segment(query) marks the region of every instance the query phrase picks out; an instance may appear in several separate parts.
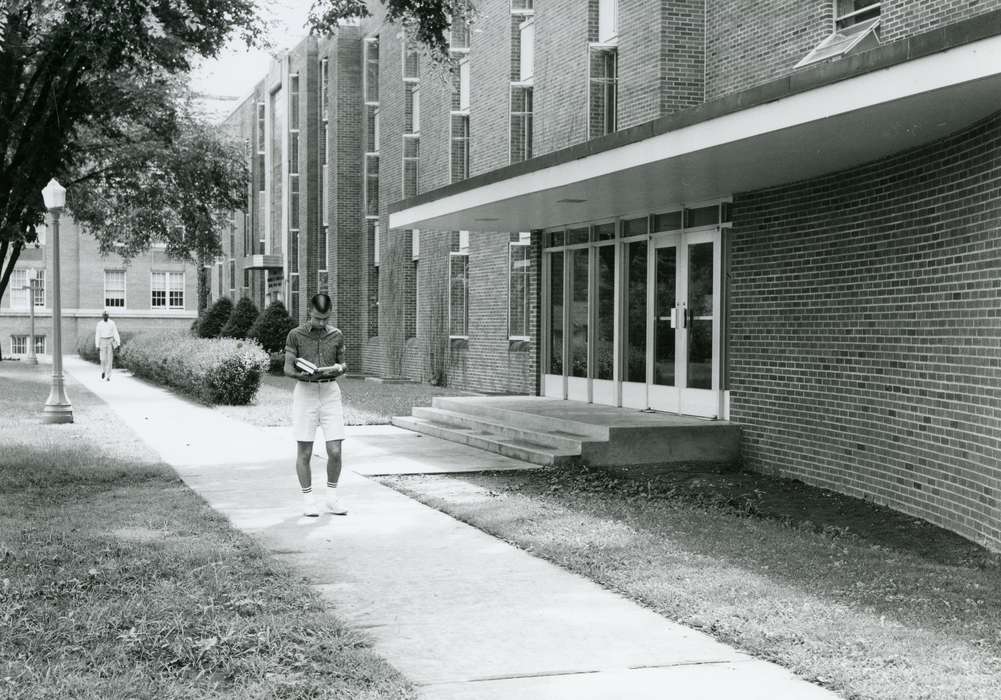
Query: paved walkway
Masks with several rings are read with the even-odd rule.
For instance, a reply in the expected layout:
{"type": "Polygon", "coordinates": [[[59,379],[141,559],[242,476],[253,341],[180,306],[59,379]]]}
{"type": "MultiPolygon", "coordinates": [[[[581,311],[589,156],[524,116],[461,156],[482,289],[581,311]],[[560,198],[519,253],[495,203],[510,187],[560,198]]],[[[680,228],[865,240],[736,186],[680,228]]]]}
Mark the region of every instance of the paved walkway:
{"type": "MultiPolygon", "coordinates": [[[[521,462],[386,426],[350,429],[344,447],[343,494],[351,513],[346,517],[303,518],[299,514],[300,497],[294,477],[292,440],[288,430],[254,428],[117,371],[111,382],[101,381],[98,366],[67,357],[65,368],[76,380],[101,397],[208,502],[310,580],[337,616],[369,633],[377,651],[415,683],[423,699],[530,700],[633,698],[810,700],[837,697],[772,664],[749,657],[698,632],[673,623],[585,579],[532,556],[364,477],[364,473],[408,473],[528,467],[521,462]]],[[[318,458],[313,463],[314,482],[322,484],[323,462],[318,458]]]]}

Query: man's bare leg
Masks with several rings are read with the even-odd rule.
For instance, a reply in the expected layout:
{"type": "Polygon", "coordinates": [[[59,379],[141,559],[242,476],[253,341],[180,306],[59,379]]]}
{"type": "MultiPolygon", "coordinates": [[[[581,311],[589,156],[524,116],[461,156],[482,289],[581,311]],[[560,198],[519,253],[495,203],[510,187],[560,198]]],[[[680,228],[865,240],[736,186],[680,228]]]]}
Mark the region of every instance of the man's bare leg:
{"type": "Polygon", "coordinates": [[[327,460],[327,497],[328,495],[327,509],[334,514],[343,515],[348,512],[339,501],[337,497],[337,487],[342,467],[342,459],[341,440],[326,440],[327,460]]]}
{"type": "Polygon", "coordinates": [[[310,463],[313,445],[313,441],[297,441],[297,454],[296,467],[297,475],[305,500],[305,514],[311,516],[315,516],[319,515],[312,496],[311,475],[311,470],[310,463]]]}

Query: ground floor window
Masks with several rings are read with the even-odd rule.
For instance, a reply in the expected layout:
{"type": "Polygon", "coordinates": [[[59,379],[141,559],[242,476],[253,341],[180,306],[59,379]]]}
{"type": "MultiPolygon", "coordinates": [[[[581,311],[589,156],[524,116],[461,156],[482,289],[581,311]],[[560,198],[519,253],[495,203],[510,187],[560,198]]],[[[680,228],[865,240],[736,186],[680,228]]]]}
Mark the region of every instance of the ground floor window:
{"type": "Polygon", "coordinates": [[[151,307],[165,309],[184,309],[184,299],[185,277],[183,272],[151,272],[151,307]]]}
{"type": "Polygon", "coordinates": [[[11,335],[10,351],[11,355],[22,355],[27,353],[28,341],[28,335],[11,335]]]}
{"type": "Polygon", "coordinates": [[[530,337],[529,320],[530,294],[529,285],[531,270],[530,246],[525,238],[520,237],[515,241],[510,241],[509,249],[509,338],[513,339],[526,340],[530,337]]]}
{"type": "Polygon", "coordinates": [[[124,308],[126,305],[126,270],[105,270],[104,275],[104,306],[107,308],[124,308]]]}
{"type": "Polygon", "coordinates": [[[449,333],[450,337],[468,338],[469,316],[469,260],[468,253],[462,252],[450,253],[449,278],[449,333]]]}
{"type": "Polygon", "coordinates": [[[47,344],[45,335],[36,335],[34,338],[34,348],[36,354],[46,354],[46,348],[47,344]]]}

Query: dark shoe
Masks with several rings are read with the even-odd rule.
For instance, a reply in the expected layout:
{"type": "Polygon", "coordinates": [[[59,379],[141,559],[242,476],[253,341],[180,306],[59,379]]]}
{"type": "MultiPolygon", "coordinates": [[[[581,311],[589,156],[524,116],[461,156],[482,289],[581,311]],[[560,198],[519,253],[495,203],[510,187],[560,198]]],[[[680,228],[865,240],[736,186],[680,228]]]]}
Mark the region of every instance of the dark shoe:
{"type": "Polygon", "coordinates": [[[102,372],[101,377],[103,379],[105,379],[105,374],[106,373],[102,372]]]}

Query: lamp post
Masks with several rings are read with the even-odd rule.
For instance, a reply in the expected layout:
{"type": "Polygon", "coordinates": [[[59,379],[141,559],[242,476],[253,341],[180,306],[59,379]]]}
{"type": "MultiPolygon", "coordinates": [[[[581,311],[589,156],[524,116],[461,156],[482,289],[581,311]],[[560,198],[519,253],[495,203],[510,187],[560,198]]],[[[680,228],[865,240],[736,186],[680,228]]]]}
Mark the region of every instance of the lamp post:
{"type": "Polygon", "coordinates": [[[53,361],[52,385],[49,396],[43,409],[43,421],[47,423],[73,423],[73,415],[72,406],[65,392],[62,364],[61,329],[60,266],[59,239],[59,221],[61,212],[65,204],[65,189],[55,179],[51,179],[42,192],[46,208],[52,216],[53,287],[53,303],[52,328],[54,348],[52,353],[53,361]]]}
{"type": "Polygon", "coordinates": [[[32,269],[27,270],[28,281],[28,285],[23,288],[29,290],[29,304],[30,326],[29,344],[26,362],[32,365],[37,365],[38,362],[35,350],[35,327],[34,306],[36,282],[36,271],[32,269]]]}

